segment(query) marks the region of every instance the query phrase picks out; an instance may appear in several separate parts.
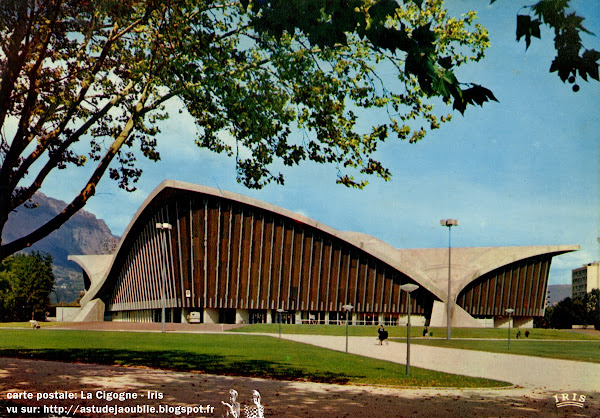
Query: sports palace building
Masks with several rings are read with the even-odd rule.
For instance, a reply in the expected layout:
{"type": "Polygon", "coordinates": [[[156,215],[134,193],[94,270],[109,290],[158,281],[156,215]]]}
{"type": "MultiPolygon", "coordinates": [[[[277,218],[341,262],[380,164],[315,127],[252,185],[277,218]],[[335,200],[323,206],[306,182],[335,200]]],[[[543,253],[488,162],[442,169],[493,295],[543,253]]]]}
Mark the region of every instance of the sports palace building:
{"type": "Polygon", "coordinates": [[[403,325],[409,309],[416,325],[445,326],[449,302],[452,326],[487,327],[505,326],[510,319],[515,327],[533,327],[533,318],[544,314],[548,278],[552,257],[580,249],[575,245],[504,247],[451,248],[451,292],[448,296],[448,248],[416,249],[397,249],[367,234],[339,231],[296,213],[247,197],[202,186],[174,181],[164,181],[145,201],[127,228],[114,255],[73,255],[69,258],[82,266],[86,291],[75,321],[117,321],[160,322],[164,305],[167,322],[234,323],[269,323],[281,320],[288,323],[339,323],[349,319],[352,324],[374,324],[403,325]],[[409,307],[407,293],[400,288],[406,283],[420,286],[411,294],[409,307]],[[507,316],[506,309],[515,309],[511,316],[507,316]]]}

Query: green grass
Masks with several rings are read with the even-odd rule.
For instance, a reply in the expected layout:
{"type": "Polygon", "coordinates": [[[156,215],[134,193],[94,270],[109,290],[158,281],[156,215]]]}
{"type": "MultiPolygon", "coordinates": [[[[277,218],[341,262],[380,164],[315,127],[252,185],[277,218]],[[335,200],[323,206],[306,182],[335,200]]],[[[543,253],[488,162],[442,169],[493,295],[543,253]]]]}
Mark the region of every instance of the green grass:
{"type": "Polygon", "coordinates": [[[506,336],[504,340],[471,340],[451,339],[450,341],[434,339],[419,339],[411,340],[411,343],[418,344],[460,349],[515,354],[538,357],[553,358],[558,359],[600,363],[600,341],[568,341],[524,339],[516,340],[511,337],[510,352],[508,349],[508,342],[506,336]]]}
{"type": "MultiPolygon", "coordinates": [[[[347,328],[343,325],[321,325],[281,324],[281,332],[287,334],[298,334],[344,336],[347,328]]],[[[600,334],[588,334],[570,330],[540,329],[531,329],[529,340],[600,340],[600,334]]],[[[451,333],[452,338],[470,338],[507,340],[507,328],[452,328],[451,333]]],[[[232,332],[244,332],[277,334],[279,330],[279,324],[254,324],[232,330],[232,332]]],[[[348,332],[350,336],[371,336],[376,338],[378,326],[348,326],[348,332]]],[[[406,326],[392,326],[386,327],[391,338],[406,336],[406,326]]],[[[429,329],[434,338],[438,337],[445,338],[447,328],[435,327],[429,329]]],[[[422,337],[423,326],[411,326],[411,337],[422,337]]],[[[516,331],[511,328],[511,334],[514,338],[516,331]]]]}
{"type": "Polygon", "coordinates": [[[44,329],[34,330],[0,329],[0,356],[30,358],[76,362],[140,366],[181,371],[190,371],[224,375],[239,375],[286,380],[302,380],[332,383],[343,383],[396,386],[445,387],[498,387],[508,385],[504,382],[448,374],[412,367],[410,377],[406,376],[404,365],[364,357],[259,335],[211,334],[175,334],[167,333],[68,331],[44,329]]]}

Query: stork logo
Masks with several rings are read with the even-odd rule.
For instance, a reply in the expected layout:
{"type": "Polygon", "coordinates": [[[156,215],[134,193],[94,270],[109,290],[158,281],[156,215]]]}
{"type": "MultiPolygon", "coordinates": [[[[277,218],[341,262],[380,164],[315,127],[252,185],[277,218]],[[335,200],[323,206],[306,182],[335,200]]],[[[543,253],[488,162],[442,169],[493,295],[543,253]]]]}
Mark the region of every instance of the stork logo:
{"type": "Polygon", "coordinates": [[[579,395],[576,393],[562,393],[560,394],[553,395],[555,402],[556,407],[560,408],[561,407],[572,406],[576,407],[583,408],[586,400],[586,395],[579,395]]]}

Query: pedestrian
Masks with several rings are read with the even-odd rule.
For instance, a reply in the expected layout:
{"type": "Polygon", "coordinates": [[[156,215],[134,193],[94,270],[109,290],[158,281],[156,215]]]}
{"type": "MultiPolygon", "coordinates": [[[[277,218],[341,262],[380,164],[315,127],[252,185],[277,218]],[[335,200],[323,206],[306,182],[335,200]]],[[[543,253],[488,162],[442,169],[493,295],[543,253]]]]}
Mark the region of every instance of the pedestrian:
{"type": "Polygon", "coordinates": [[[517,339],[520,339],[521,335],[521,331],[519,330],[518,329],[516,336],[517,339]]]}
{"type": "Polygon", "coordinates": [[[526,338],[528,338],[530,334],[529,330],[526,330],[525,333],[524,332],[526,338]]]}
{"type": "Polygon", "coordinates": [[[426,326],[423,331],[423,337],[428,337],[428,327],[426,326]]]}
{"type": "Polygon", "coordinates": [[[378,330],[378,335],[379,343],[381,346],[386,339],[387,341],[388,336],[388,332],[384,329],[383,325],[381,325],[378,330]]]}

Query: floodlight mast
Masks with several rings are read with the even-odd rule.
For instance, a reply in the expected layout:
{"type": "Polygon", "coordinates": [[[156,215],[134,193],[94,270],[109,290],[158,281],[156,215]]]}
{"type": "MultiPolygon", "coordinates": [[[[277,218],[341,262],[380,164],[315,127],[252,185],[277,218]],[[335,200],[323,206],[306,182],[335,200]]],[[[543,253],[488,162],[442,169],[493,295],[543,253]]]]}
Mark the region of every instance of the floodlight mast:
{"type": "Polygon", "coordinates": [[[449,234],[448,253],[448,280],[447,299],[446,303],[447,307],[447,340],[450,340],[451,336],[451,304],[453,301],[451,295],[451,230],[452,226],[458,226],[460,222],[456,219],[443,219],[440,221],[440,225],[448,227],[449,234]]]}
{"type": "Polygon", "coordinates": [[[277,311],[279,318],[279,342],[281,339],[281,332],[282,314],[286,312],[285,310],[280,308],[281,309],[277,309],[277,311]]]}
{"type": "Polygon", "coordinates": [[[411,293],[419,288],[419,286],[415,284],[405,284],[400,286],[400,290],[401,289],[407,292],[407,310],[408,314],[407,325],[407,352],[406,359],[407,357],[406,366],[406,372],[407,376],[410,375],[410,342],[411,324],[410,320],[411,306],[411,293]]]}
{"type": "Polygon", "coordinates": [[[510,351],[510,337],[511,319],[511,313],[512,315],[515,311],[515,310],[511,308],[508,308],[504,310],[508,315],[508,351],[510,351]]]}
{"type": "MultiPolygon", "coordinates": [[[[164,257],[164,262],[162,266],[161,297],[161,302],[162,306],[161,313],[161,332],[165,334],[166,328],[166,266],[168,255],[167,248],[164,243],[165,238],[165,234],[161,234],[161,244],[162,250],[164,257]]],[[[168,234],[172,229],[172,225],[168,223],[156,223],[155,228],[168,234]]]]}
{"type": "Polygon", "coordinates": [[[351,304],[347,304],[342,306],[342,309],[346,312],[345,316],[346,324],[346,351],[344,352],[348,353],[348,328],[349,322],[348,317],[349,313],[353,310],[353,306],[351,304]]]}

